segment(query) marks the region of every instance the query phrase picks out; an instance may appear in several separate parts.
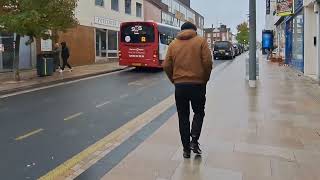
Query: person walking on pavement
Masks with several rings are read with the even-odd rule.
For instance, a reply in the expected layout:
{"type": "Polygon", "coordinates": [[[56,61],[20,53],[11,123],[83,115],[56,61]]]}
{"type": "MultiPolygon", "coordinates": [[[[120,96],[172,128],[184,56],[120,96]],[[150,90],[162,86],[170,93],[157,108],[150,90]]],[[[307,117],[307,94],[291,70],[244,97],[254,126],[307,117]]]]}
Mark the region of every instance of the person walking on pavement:
{"type": "Polygon", "coordinates": [[[55,68],[54,70],[58,69],[61,70],[61,52],[62,50],[59,43],[56,43],[54,49],[54,68],[55,68]]]}
{"type": "Polygon", "coordinates": [[[66,42],[62,42],[61,44],[62,48],[61,53],[61,57],[63,61],[63,64],[60,72],[63,72],[65,68],[65,66],[68,66],[69,70],[70,68],[70,72],[72,71],[72,67],[71,66],[68,62],[68,60],[70,56],[70,52],[68,47],[67,46],[66,42]]]}
{"type": "Polygon", "coordinates": [[[202,154],[198,141],[200,137],[204,118],[205,116],[206,90],[206,85],[209,80],[213,66],[212,56],[206,40],[203,38],[197,35],[197,28],[194,24],[187,22],[182,25],[181,30],[177,37],[169,46],[166,58],[163,64],[163,67],[169,79],[175,86],[175,93],[176,105],[178,114],[181,139],[184,150],[183,154],[184,158],[191,158],[191,150],[198,155],[202,154]],[[190,102],[194,113],[191,132],[190,129],[190,102]],[[190,137],[192,138],[190,143],[190,137]]]}

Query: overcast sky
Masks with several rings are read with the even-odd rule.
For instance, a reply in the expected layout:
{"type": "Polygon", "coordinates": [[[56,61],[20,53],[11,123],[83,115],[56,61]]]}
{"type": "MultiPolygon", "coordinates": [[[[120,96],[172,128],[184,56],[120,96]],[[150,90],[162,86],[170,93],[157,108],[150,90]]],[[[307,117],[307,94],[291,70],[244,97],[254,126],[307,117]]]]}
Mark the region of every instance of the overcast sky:
{"type": "MultiPolygon", "coordinates": [[[[236,30],[236,26],[242,22],[247,20],[249,5],[249,0],[191,0],[191,7],[198,12],[203,15],[205,19],[205,23],[206,27],[210,27],[213,23],[215,27],[219,23],[225,24],[232,28],[232,30],[235,34],[236,30]]],[[[257,0],[257,33],[260,34],[265,24],[265,0],[257,0]]],[[[259,36],[258,39],[262,39],[259,36]]]]}

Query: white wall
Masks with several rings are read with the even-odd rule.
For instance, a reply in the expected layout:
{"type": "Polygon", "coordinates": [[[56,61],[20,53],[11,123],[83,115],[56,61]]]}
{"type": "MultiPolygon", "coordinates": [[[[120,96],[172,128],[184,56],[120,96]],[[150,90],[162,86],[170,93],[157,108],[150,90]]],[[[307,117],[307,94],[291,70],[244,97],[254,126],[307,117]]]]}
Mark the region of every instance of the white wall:
{"type": "Polygon", "coordinates": [[[101,28],[107,28],[113,30],[119,30],[119,28],[114,26],[106,27],[102,25],[95,24],[94,21],[95,16],[103,17],[108,19],[115,20],[120,22],[129,21],[142,21],[144,16],[143,13],[143,6],[142,9],[142,17],[140,18],[136,17],[136,2],[137,2],[143,5],[143,0],[132,0],[132,2],[131,7],[132,5],[131,15],[126,14],[125,11],[125,1],[123,0],[119,0],[119,11],[117,11],[111,10],[111,1],[109,0],[104,0],[104,7],[96,6],[95,4],[95,0],[81,0],[78,2],[78,6],[76,10],[76,17],[78,18],[80,25],[96,27],[101,28]]]}
{"type": "MultiPolygon", "coordinates": [[[[305,70],[305,74],[308,75],[316,75],[317,69],[317,49],[315,45],[314,47],[314,37],[315,37],[317,33],[316,20],[317,20],[316,15],[314,12],[313,6],[309,6],[311,7],[306,7],[304,8],[305,18],[304,17],[305,22],[304,31],[305,31],[304,36],[304,52],[305,70]]],[[[317,42],[319,46],[319,42],[317,42]]]]}

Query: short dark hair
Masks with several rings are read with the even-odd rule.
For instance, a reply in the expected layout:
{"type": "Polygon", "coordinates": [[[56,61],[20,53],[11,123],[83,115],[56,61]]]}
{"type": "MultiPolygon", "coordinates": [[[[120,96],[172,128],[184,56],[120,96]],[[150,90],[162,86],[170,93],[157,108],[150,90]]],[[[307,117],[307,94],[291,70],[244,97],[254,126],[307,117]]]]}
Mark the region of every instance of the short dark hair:
{"type": "Polygon", "coordinates": [[[194,26],[194,24],[190,22],[188,22],[184,23],[181,27],[181,30],[183,30],[181,31],[191,29],[197,31],[197,28],[195,24],[194,26]]]}

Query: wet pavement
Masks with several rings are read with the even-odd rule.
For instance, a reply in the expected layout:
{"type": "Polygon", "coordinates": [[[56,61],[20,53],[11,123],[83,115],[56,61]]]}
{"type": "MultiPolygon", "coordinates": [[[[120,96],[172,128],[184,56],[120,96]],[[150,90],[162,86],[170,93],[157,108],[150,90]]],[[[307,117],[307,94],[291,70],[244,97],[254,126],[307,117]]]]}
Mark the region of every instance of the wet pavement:
{"type": "MultiPolygon", "coordinates": [[[[208,85],[207,108],[203,132],[200,143],[204,153],[201,157],[194,156],[189,160],[184,160],[182,156],[182,150],[178,133],[178,124],[177,115],[173,114],[161,127],[121,161],[113,169],[105,168],[107,172],[104,176],[98,177],[85,172],[86,177],[80,175],[78,179],[87,179],[120,180],[204,180],[212,179],[227,180],[319,180],[320,176],[319,170],[320,158],[320,100],[320,89],[317,83],[303,76],[287,67],[282,67],[275,64],[270,64],[262,60],[260,80],[257,89],[250,89],[245,80],[245,59],[238,59],[222,70],[208,85]]],[[[103,167],[94,166],[97,171],[103,167]]]]}

